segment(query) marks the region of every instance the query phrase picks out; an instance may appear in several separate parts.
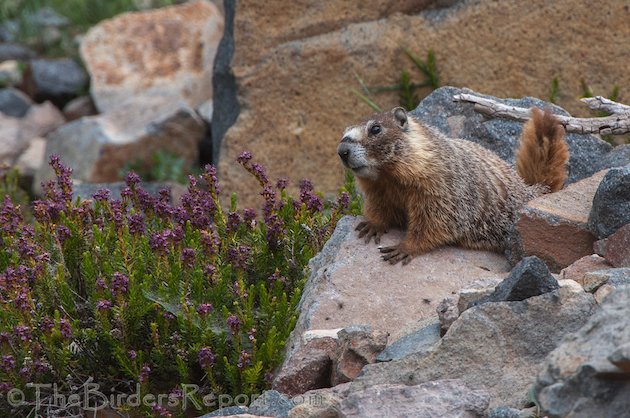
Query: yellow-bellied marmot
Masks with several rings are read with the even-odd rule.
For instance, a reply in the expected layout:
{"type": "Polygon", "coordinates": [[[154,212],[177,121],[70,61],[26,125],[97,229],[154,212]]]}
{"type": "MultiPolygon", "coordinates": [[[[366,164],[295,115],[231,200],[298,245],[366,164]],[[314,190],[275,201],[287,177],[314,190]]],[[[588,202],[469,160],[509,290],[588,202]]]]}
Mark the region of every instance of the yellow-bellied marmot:
{"type": "Polygon", "coordinates": [[[440,132],[409,117],[404,108],[396,108],[391,111],[373,115],[361,124],[347,128],[338,147],[338,153],[346,167],[353,171],[364,194],[365,200],[364,211],[365,221],[358,224],[359,237],[364,237],[367,244],[372,237],[378,245],[381,235],[390,227],[407,228],[406,236],[398,245],[380,248],[384,259],[394,264],[400,261],[406,264],[415,256],[440,246],[452,244],[474,249],[503,250],[506,244],[506,238],[514,226],[519,209],[530,199],[542,193],[562,189],[567,176],[566,167],[569,156],[563,128],[549,110],[532,109],[532,118],[525,124],[517,157],[516,170],[490,151],[470,141],[449,139],[440,132]]]}

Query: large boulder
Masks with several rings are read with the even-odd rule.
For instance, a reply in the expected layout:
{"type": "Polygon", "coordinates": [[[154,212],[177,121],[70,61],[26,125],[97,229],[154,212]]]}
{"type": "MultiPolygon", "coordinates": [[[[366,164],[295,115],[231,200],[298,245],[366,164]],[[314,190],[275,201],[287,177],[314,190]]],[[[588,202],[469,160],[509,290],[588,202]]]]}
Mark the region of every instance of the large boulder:
{"type": "MultiPolygon", "coordinates": [[[[500,254],[449,247],[438,249],[415,258],[405,267],[391,265],[381,260],[377,246],[373,243],[365,244],[363,239],[359,239],[353,228],[361,219],[348,216],[340,220],[333,235],[324,248],[309,264],[311,275],[304,289],[300,305],[300,316],[287,347],[294,351],[301,344],[302,334],[307,330],[341,328],[357,324],[366,324],[377,330],[388,332],[392,341],[414,330],[415,326],[436,315],[436,306],[442,299],[470,283],[483,278],[504,278],[510,268],[509,263],[500,254]]],[[[381,246],[393,245],[403,237],[402,231],[391,231],[382,237],[381,246]]]]}
{"type": "Polygon", "coordinates": [[[607,418],[627,416],[630,406],[630,323],[630,287],[617,288],[605,299],[600,308],[587,323],[576,332],[566,338],[564,342],[551,353],[542,365],[534,390],[535,396],[541,408],[541,414],[552,418],[569,416],[576,418],[598,417],[607,418]]]}
{"type": "Polygon", "coordinates": [[[148,11],[126,13],[100,23],[88,31],[82,41],[80,51],[91,78],[91,92],[98,110],[104,112],[116,109],[123,103],[130,100],[140,103],[155,96],[170,100],[183,101],[192,109],[212,97],[212,70],[216,49],[223,32],[223,17],[215,4],[205,0],[195,0],[179,5],[148,11]]]}
{"type": "MultiPolygon", "coordinates": [[[[576,0],[562,0],[545,7],[515,0],[502,1],[367,2],[358,0],[340,3],[310,0],[287,8],[283,2],[273,2],[261,7],[256,0],[239,1],[235,14],[233,1],[226,4],[227,30],[217,61],[214,84],[224,89],[215,96],[215,111],[213,117],[213,137],[220,176],[226,189],[238,192],[240,201],[249,205],[257,199],[255,184],[233,161],[243,149],[251,150],[268,169],[271,177],[310,177],[323,192],[335,192],[343,179],[343,170],[334,151],[345,127],[373,111],[351,91],[361,87],[356,74],[369,86],[384,86],[399,83],[401,69],[410,69],[417,81],[422,79],[399,47],[403,45],[423,59],[430,48],[435,52],[440,80],[445,85],[467,86],[475,90],[503,97],[520,97],[528,95],[547,97],[554,76],[560,80],[559,102],[572,113],[586,109],[577,99],[581,93],[580,80],[584,80],[598,93],[605,94],[611,85],[630,85],[630,74],[626,69],[630,32],[626,31],[628,13],[621,2],[608,0],[595,6],[576,0]],[[602,26],[616,35],[615,42],[608,42],[602,38],[602,26]],[[429,4],[435,6],[448,5],[444,8],[420,10],[429,4]],[[593,39],[601,40],[593,49],[593,39]]],[[[373,97],[384,109],[397,105],[396,93],[382,93],[373,97]]],[[[594,151],[606,147],[598,142],[594,151]]],[[[593,150],[587,145],[583,156],[593,150]]]]}

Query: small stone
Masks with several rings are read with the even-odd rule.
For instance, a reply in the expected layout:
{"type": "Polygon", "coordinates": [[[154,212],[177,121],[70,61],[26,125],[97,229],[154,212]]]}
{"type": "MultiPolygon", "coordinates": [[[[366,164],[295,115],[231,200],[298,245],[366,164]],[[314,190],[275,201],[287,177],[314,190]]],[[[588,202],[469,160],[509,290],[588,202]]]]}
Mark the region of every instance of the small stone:
{"type": "Polygon", "coordinates": [[[33,101],[25,94],[19,90],[12,88],[4,88],[0,90],[0,112],[1,112],[8,116],[19,118],[23,117],[32,105],[33,101]]]}
{"type": "Polygon", "coordinates": [[[586,292],[593,292],[599,288],[602,285],[606,283],[614,287],[624,286],[630,284],[630,268],[612,268],[608,269],[585,273],[583,286],[586,292]]]}
{"type": "Polygon", "coordinates": [[[378,330],[372,330],[370,326],[349,326],[338,332],[339,342],[338,356],[333,359],[333,366],[331,380],[331,384],[334,386],[354,380],[359,374],[365,365],[375,363],[377,355],[381,353],[386,347],[388,337],[386,332],[378,330]]]}
{"type": "Polygon", "coordinates": [[[31,139],[28,148],[20,155],[15,163],[15,166],[19,171],[21,175],[31,177],[46,163],[45,160],[46,138],[36,137],[31,139]]]}
{"type": "Polygon", "coordinates": [[[441,332],[440,333],[442,336],[446,334],[451,325],[459,318],[460,312],[458,307],[459,295],[454,295],[446,298],[441,301],[436,308],[436,310],[439,319],[441,332]]]}
{"type": "Polygon", "coordinates": [[[0,85],[19,86],[22,82],[22,71],[19,62],[15,60],[7,60],[9,61],[0,62],[0,85]]]}
{"type": "Polygon", "coordinates": [[[615,267],[630,267],[630,224],[626,224],[611,235],[606,240],[605,248],[606,260],[615,267]]]}
{"type": "Polygon", "coordinates": [[[593,250],[594,254],[596,254],[602,257],[606,257],[606,239],[601,239],[596,241],[595,241],[593,245],[593,250]]]}
{"type": "Polygon", "coordinates": [[[337,341],[338,337],[338,333],[343,329],[341,328],[334,329],[312,330],[309,330],[303,333],[303,337],[302,339],[304,344],[308,343],[312,340],[324,338],[331,338],[337,341]]]}
{"type": "Polygon", "coordinates": [[[486,418],[523,418],[520,410],[514,408],[506,407],[499,407],[490,411],[486,416],[486,418]]]}
{"type": "Polygon", "coordinates": [[[616,349],[613,353],[608,356],[608,360],[615,365],[626,372],[630,372],[630,343],[628,343],[623,345],[616,349]]]}
{"type": "Polygon", "coordinates": [[[458,302],[458,307],[460,314],[475,302],[487,297],[494,292],[496,286],[503,280],[499,279],[487,279],[473,282],[469,288],[461,289],[458,293],[459,297],[458,302]]]}
{"type": "Polygon", "coordinates": [[[441,327],[438,319],[434,318],[427,325],[412,333],[402,337],[392,343],[383,350],[375,359],[379,362],[384,362],[398,360],[412,354],[424,353],[428,353],[434,348],[436,343],[440,341],[440,333],[441,327]]]}
{"type": "Polygon", "coordinates": [[[569,266],[560,271],[560,277],[563,279],[570,279],[582,284],[584,275],[589,272],[600,270],[611,267],[607,260],[597,254],[593,254],[581,258],[569,266]]]}
{"type": "Polygon", "coordinates": [[[577,282],[573,280],[569,279],[560,279],[562,280],[558,280],[558,285],[559,283],[560,288],[567,289],[573,292],[578,293],[583,293],[584,291],[583,287],[577,282]]]}
{"type": "Polygon", "coordinates": [[[27,93],[37,101],[51,100],[55,105],[61,108],[69,101],[80,93],[87,86],[88,80],[88,74],[73,59],[67,58],[59,59],[37,59],[31,60],[25,74],[25,84],[27,93]]]}
{"type": "Polygon", "coordinates": [[[605,283],[598,288],[593,295],[595,299],[598,304],[602,304],[605,299],[609,294],[615,290],[615,289],[612,285],[605,283]]]}
{"type": "Polygon", "coordinates": [[[623,167],[610,169],[603,178],[593,198],[592,208],[588,218],[588,227],[593,234],[599,238],[606,238],[613,234],[619,229],[630,222],[630,164],[623,167]]]}
{"type": "Polygon", "coordinates": [[[36,53],[31,49],[24,45],[13,43],[8,42],[4,43],[0,41],[0,62],[12,60],[21,61],[26,61],[35,57],[36,53]]]}
{"type": "Polygon", "coordinates": [[[63,109],[63,113],[67,120],[70,121],[78,119],[85,116],[91,116],[97,114],[97,111],[92,100],[90,96],[82,96],[72,100],[65,105],[63,109]]]}
{"type": "Polygon", "coordinates": [[[496,286],[494,292],[487,297],[475,302],[474,305],[477,305],[489,302],[516,301],[520,301],[558,289],[559,285],[557,281],[551,274],[545,264],[537,257],[527,257],[517,264],[510,273],[508,277],[496,286]]]}

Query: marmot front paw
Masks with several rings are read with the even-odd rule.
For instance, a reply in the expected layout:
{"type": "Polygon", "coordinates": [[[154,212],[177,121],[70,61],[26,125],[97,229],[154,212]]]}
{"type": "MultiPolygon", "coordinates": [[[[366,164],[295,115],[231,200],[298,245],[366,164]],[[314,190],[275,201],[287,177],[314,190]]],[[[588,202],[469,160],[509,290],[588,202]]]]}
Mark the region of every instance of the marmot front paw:
{"type": "Polygon", "coordinates": [[[386,228],[376,226],[366,221],[364,221],[359,223],[355,229],[357,231],[359,231],[358,237],[361,238],[365,237],[365,243],[369,243],[372,237],[374,237],[374,242],[379,245],[380,239],[383,234],[387,232],[386,228]]]}

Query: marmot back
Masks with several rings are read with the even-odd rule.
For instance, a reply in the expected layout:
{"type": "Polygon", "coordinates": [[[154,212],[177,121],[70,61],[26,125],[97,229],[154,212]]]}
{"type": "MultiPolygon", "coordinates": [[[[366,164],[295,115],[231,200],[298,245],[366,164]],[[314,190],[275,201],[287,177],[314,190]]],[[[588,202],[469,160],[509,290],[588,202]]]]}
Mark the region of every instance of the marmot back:
{"type": "Polygon", "coordinates": [[[564,129],[549,111],[544,113],[532,108],[533,117],[524,128],[517,157],[518,172],[489,150],[469,141],[449,139],[436,130],[408,117],[407,112],[400,107],[391,111],[374,115],[361,124],[347,129],[337,150],[345,166],[354,172],[365,195],[365,220],[357,228],[360,237],[365,237],[367,243],[373,236],[378,244],[382,234],[390,227],[407,228],[407,233],[403,241],[395,246],[382,248],[383,258],[393,264],[402,261],[405,265],[414,256],[444,245],[454,244],[469,248],[499,251],[504,249],[507,237],[514,226],[519,209],[530,199],[543,192],[559,190],[565,182],[568,150],[564,137],[564,129]]]}

